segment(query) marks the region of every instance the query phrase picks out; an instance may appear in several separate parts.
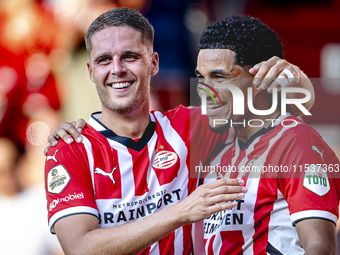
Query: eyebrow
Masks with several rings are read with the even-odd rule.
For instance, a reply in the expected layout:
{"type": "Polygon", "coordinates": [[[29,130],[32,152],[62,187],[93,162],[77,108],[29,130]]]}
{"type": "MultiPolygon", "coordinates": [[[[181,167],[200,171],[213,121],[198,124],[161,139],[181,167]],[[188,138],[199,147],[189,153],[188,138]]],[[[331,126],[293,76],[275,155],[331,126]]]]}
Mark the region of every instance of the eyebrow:
{"type": "Polygon", "coordinates": [[[214,70],[213,70],[209,73],[212,74],[217,74],[228,75],[230,74],[226,73],[223,69],[216,69],[214,70]]]}
{"type": "Polygon", "coordinates": [[[122,54],[122,56],[129,55],[133,55],[137,57],[137,58],[141,58],[143,55],[144,54],[134,51],[124,51],[122,54]]]}
{"type": "MultiPolygon", "coordinates": [[[[229,76],[228,72],[227,74],[223,69],[217,69],[210,71],[211,76],[212,75],[221,74],[227,76],[229,76]]],[[[195,71],[195,72],[197,75],[201,75],[201,74],[197,68],[195,71]]]]}

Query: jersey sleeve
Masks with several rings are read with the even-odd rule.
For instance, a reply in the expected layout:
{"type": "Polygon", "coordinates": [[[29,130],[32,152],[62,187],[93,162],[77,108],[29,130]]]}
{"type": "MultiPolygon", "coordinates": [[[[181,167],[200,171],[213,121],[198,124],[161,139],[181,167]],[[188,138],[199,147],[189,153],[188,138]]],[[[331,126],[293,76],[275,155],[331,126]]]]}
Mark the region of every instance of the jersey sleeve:
{"type": "Polygon", "coordinates": [[[283,175],[278,179],[281,191],[288,204],[293,225],[304,219],[317,218],[328,220],[336,223],[338,216],[338,210],[340,189],[339,178],[339,161],[335,154],[323,140],[319,134],[315,133],[309,133],[297,136],[289,142],[289,145],[283,147],[282,157],[280,165],[287,166],[290,171],[290,175],[283,175]]]}
{"type": "Polygon", "coordinates": [[[49,148],[45,164],[45,186],[47,202],[48,217],[48,221],[51,232],[54,233],[54,224],[61,218],[76,214],[90,214],[98,217],[98,213],[95,201],[91,174],[89,168],[89,162],[87,158],[86,150],[83,144],[77,144],[67,145],[61,140],[58,145],[59,146],[49,148]]]}

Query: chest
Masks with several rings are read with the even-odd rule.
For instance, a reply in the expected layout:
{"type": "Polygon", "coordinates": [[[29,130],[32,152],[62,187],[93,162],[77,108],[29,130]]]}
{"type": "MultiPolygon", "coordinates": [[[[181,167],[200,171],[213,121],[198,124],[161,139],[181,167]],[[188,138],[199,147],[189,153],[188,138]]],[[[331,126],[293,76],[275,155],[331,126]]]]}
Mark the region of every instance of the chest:
{"type": "Polygon", "coordinates": [[[108,143],[103,146],[95,143],[90,147],[93,158],[89,162],[92,181],[97,206],[100,216],[100,223],[103,227],[123,224],[143,218],[165,207],[170,206],[184,199],[191,192],[192,182],[189,178],[189,172],[187,164],[188,151],[184,144],[178,142],[170,141],[156,134],[139,150],[132,149],[118,142],[108,139],[108,143]]]}

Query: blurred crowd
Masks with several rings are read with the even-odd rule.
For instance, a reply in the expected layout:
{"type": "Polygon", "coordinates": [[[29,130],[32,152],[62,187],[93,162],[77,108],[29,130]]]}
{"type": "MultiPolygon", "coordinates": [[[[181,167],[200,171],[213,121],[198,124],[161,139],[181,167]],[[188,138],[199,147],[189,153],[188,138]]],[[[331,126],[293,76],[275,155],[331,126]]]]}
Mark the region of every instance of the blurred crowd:
{"type": "Polygon", "coordinates": [[[155,50],[160,54],[160,72],[152,80],[152,97],[151,108],[164,111],[180,104],[188,105],[199,104],[196,97],[190,99],[190,78],[196,77],[194,73],[200,34],[213,20],[235,14],[249,14],[260,18],[281,34],[286,49],[285,53],[289,61],[298,65],[312,78],[334,78],[323,87],[323,81],[316,82],[316,107],[323,107],[326,96],[332,106],[328,116],[329,120],[324,119],[324,111],[320,114],[312,108],[313,120],[308,124],[314,124],[330,143],[331,147],[339,154],[340,134],[339,102],[340,86],[334,79],[340,77],[340,24],[338,14],[340,5],[338,0],[318,1],[276,1],[274,5],[268,0],[134,0],[0,0],[0,254],[63,254],[55,236],[49,233],[43,183],[44,148],[47,144],[47,138],[62,121],[69,121],[81,118],[88,119],[90,113],[100,110],[100,103],[95,95],[95,86],[89,81],[86,65],[88,58],[85,47],[84,36],[89,25],[100,14],[110,9],[123,6],[138,9],[146,16],[155,29],[155,50]],[[311,20],[316,18],[320,21],[305,26],[311,20]],[[327,23],[326,18],[332,21],[327,23]]]}

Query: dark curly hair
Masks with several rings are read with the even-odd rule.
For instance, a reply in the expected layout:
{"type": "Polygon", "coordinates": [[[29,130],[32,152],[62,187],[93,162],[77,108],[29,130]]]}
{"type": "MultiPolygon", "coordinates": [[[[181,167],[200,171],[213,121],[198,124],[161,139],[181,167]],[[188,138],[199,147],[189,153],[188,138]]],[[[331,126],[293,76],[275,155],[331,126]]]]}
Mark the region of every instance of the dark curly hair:
{"type": "Polygon", "coordinates": [[[214,24],[208,27],[203,33],[200,40],[200,49],[229,49],[235,52],[235,64],[239,65],[243,67],[248,66],[252,66],[260,62],[265,61],[274,56],[277,56],[283,59],[283,47],[281,42],[276,33],[265,24],[261,23],[258,19],[247,16],[239,17],[241,16],[232,16],[224,19],[220,19],[214,22],[214,24]]]}

